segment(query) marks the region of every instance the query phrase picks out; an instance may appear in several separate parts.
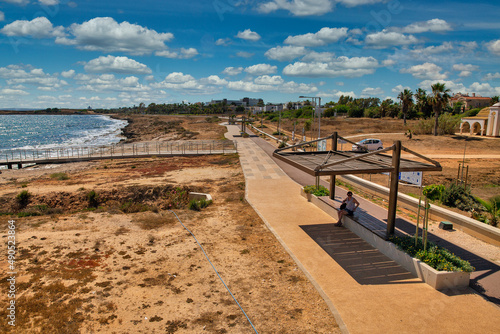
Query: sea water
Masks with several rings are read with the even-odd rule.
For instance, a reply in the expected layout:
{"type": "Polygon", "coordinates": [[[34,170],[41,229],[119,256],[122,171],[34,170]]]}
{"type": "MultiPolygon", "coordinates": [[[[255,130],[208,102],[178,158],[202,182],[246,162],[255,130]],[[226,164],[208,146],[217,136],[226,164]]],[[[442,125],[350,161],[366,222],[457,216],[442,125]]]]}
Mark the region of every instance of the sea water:
{"type": "Polygon", "coordinates": [[[97,146],[108,145],[117,143],[122,139],[121,134],[121,130],[127,125],[127,121],[114,119],[103,115],[0,115],[0,154],[13,150],[25,150],[29,151],[36,150],[64,148],[88,146],[97,146]]]}

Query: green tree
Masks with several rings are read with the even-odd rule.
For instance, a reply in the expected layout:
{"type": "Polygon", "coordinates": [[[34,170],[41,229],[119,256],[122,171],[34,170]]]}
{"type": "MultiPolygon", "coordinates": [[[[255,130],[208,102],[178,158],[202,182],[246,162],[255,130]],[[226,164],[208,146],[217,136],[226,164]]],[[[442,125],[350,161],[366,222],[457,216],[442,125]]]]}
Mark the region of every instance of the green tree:
{"type": "Polygon", "coordinates": [[[416,102],[416,107],[418,112],[426,118],[432,115],[432,107],[429,102],[429,97],[427,94],[426,90],[422,89],[423,88],[418,88],[415,93],[414,95],[416,102]]]}
{"type": "Polygon", "coordinates": [[[492,99],[491,104],[492,105],[493,105],[499,102],[500,98],[500,96],[496,95],[498,96],[494,96],[490,99],[492,99]]]}
{"type": "Polygon", "coordinates": [[[409,107],[410,109],[413,105],[413,95],[412,91],[408,89],[404,89],[398,96],[398,98],[401,102],[401,110],[403,114],[404,124],[405,126],[406,124],[406,120],[408,113],[409,107]]]}
{"type": "Polygon", "coordinates": [[[438,135],[438,129],[439,117],[442,111],[447,104],[450,97],[449,93],[451,89],[447,89],[444,83],[440,83],[438,82],[431,86],[432,91],[432,95],[430,99],[430,104],[432,105],[435,116],[435,121],[433,133],[434,137],[438,135]]]}
{"type": "Polygon", "coordinates": [[[384,117],[389,113],[390,109],[390,108],[393,104],[393,100],[391,99],[385,99],[381,104],[379,108],[380,108],[380,117],[384,117]]]}

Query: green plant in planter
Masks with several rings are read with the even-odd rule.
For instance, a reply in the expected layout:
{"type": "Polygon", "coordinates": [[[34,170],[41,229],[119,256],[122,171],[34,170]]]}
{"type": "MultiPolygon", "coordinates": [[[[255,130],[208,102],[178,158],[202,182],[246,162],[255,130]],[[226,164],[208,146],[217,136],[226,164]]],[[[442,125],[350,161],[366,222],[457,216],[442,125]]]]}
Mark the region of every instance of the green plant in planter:
{"type": "Polygon", "coordinates": [[[427,264],[438,271],[454,271],[471,272],[476,269],[467,261],[460,258],[449,251],[430,242],[428,242],[427,250],[424,251],[424,245],[421,238],[417,238],[417,245],[415,245],[415,238],[410,236],[392,236],[388,239],[397,246],[401,250],[405,252],[412,257],[416,258],[427,264]]]}
{"type": "Polygon", "coordinates": [[[314,185],[309,185],[304,187],[304,191],[305,193],[309,193],[319,197],[322,196],[329,196],[330,194],[329,190],[325,187],[320,185],[318,188],[314,185]]]}

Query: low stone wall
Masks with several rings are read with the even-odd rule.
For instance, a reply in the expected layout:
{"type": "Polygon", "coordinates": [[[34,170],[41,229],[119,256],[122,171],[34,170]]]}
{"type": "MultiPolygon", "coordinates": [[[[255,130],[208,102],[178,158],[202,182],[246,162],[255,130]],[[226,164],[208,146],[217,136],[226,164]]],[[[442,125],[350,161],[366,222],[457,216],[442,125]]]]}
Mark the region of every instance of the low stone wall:
{"type": "MultiPolygon", "coordinates": [[[[429,218],[436,221],[448,221],[454,224],[454,228],[458,229],[479,239],[497,246],[500,246],[500,229],[483,223],[476,220],[432,204],[430,204],[429,218]]],[[[388,199],[389,193],[389,188],[371,182],[352,175],[345,175],[338,177],[345,181],[375,195],[388,199]]],[[[400,193],[398,195],[398,205],[406,208],[415,212],[418,210],[418,200],[410,196],[400,193]]]]}
{"type": "MultiPolygon", "coordinates": [[[[462,288],[469,286],[470,277],[470,273],[462,272],[454,272],[438,271],[421,261],[412,257],[400,250],[392,243],[381,238],[349,217],[350,216],[343,216],[343,225],[385,255],[400,265],[414,275],[435,289],[439,290],[446,289],[462,288]]],[[[327,204],[314,195],[305,193],[301,187],[301,195],[310,202],[318,207],[337,220],[337,209],[327,204]]]]}

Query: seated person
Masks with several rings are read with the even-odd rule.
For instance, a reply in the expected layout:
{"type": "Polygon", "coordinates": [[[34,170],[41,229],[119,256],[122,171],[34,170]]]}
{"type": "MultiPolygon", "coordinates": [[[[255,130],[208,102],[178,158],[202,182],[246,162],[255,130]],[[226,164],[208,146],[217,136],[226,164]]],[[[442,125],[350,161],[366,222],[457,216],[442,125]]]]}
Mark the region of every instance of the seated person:
{"type": "Polygon", "coordinates": [[[342,226],[342,217],[346,215],[351,216],[352,216],[354,212],[359,205],[359,202],[352,196],[352,192],[350,190],[347,194],[347,198],[343,200],[342,204],[346,204],[344,209],[339,209],[338,212],[338,222],[334,225],[337,226],[342,226]]]}

